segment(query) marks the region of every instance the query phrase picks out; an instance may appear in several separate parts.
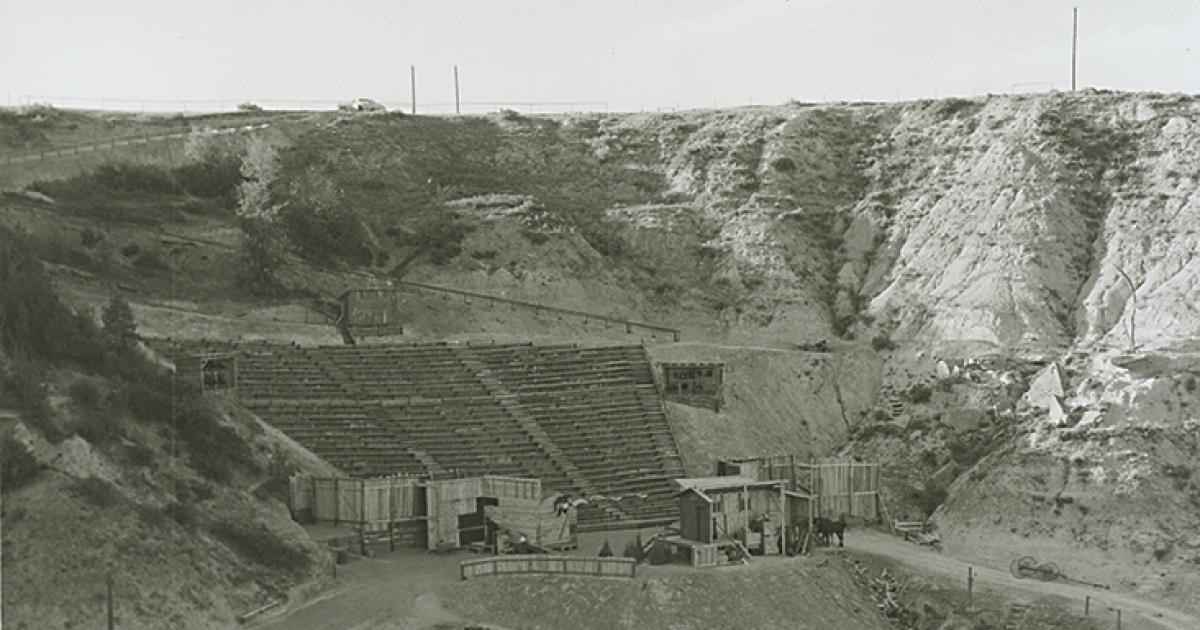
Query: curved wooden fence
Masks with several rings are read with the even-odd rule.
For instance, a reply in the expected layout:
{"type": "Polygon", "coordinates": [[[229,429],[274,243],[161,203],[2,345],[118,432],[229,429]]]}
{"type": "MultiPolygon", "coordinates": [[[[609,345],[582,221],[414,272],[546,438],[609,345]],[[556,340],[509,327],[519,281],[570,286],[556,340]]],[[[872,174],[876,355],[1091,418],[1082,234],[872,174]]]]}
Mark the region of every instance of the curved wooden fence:
{"type": "Polygon", "coordinates": [[[515,574],[542,574],[581,575],[597,577],[635,577],[637,562],[630,558],[558,556],[538,555],[510,555],[464,561],[460,565],[461,580],[490,575],[515,574]]]}

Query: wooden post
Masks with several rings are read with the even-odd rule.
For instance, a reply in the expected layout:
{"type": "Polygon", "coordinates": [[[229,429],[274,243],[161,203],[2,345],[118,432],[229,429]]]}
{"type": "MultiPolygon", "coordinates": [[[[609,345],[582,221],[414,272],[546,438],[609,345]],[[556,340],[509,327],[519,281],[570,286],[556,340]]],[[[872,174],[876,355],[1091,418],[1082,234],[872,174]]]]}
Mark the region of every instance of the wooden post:
{"type": "Polygon", "coordinates": [[[1084,612],[1085,616],[1088,616],[1090,612],[1090,595],[1086,595],[1088,596],[1085,596],[1085,608],[1084,612]]]}
{"type": "Polygon", "coordinates": [[[366,500],[366,495],[365,480],[361,479],[359,480],[360,486],[360,496],[359,515],[360,527],[365,529],[367,521],[366,500]]]}
{"type": "Polygon", "coordinates": [[[787,555],[788,549],[788,539],[787,532],[790,525],[790,511],[787,504],[786,491],[781,484],[780,493],[780,551],[781,555],[787,555]]]}
{"type": "Polygon", "coordinates": [[[395,542],[394,525],[394,521],[389,517],[388,525],[389,547],[390,552],[395,552],[395,542]]]}
{"type": "Polygon", "coordinates": [[[111,573],[106,576],[107,596],[107,626],[108,630],[114,630],[115,626],[115,618],[113,600],[113,577],[111,573]]]}
{"type": "Polygon", "coordinates": [[[1117,630],[1121,630],[1122,624],[1122,613],[1121,609],[1117,609],[1116,614],[1117,612],[1117,630]]]}
{"type": "Polygon", "coordinates": [[[973,584],[974,580],[973,573],[973,567],[968,566],[968,608],[970,608],[972,604],[973,594],[973,584]]]}
{"type": "Polygon", "coordinates": [[[410,80],[411,102],[411,113],[415,115],[417,112],[416,89],[415,70],[415,65],[410,65],[410,80]]]}
{"type": "Polygon", "coordinates": [[[334,501],[335,505],[334,524],[336,526],[340,524],[340,502],[339,481],[338,477],[334,477],[334,501]]]}

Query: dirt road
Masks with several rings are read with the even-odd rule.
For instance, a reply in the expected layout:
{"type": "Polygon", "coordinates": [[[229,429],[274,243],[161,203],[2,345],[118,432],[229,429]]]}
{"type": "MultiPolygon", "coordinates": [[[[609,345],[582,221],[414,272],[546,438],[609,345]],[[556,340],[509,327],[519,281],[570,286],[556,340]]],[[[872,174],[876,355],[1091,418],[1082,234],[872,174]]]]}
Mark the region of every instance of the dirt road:
{"type": "MultiPolygon", "coordinates": [[[[54,158],[94,152],[102,150],[168,140],[186,139],[192,132],[171,133],[120,138],[115,138],[89,143],[49,148],[25,154],[0,157],[0,164],[15,164],[27,162],[34,162],[54,158]]],[[[245,125],[206,130],[204,134],[219,135],[255,131],[269,127],[271,123],[258,123],[260,124],[245,125]]]]}
{"type": "Polygon", "coordinates": [[[856,530],[846,538],[849,552],[860,551],[887,557],[900,562],[922,573],[941,576],[965,583],[968,565],[974,568],[976,588],[1039,595],[1054,595],[1077,601],[1082,612],[1085,597],[1091,596],[1093,611],[1108,607],[1123,610],[1123,628],[1156,627],[1174,630],[1195,630],[1200,628],[1200,619],[1183,612],[1146,601],[1135,596],[1064,582],[1044,582],[1036,580],[1015,578],[1009,571],[968,563],[928,548],[918,546],[893,536],[869,530],[856,530]]]}

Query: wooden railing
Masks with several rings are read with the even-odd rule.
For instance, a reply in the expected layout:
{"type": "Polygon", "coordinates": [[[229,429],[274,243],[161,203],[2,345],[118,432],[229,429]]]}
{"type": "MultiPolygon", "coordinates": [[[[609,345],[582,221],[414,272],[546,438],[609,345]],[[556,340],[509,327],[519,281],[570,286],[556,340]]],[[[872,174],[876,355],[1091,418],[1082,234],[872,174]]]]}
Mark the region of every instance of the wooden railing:
{"type": "MultiPolygon", "coordinates": [[[[583,311],[556,307],[496,296],[414,282],[396,280],[392,282],[394,287],[422,290],[449,295],[457,295],[466,298],[471,298],[532,309],[536,312],[544,311],[557,314],[583,318],[585,322],[592,320],[625,326],[627,333],[632,333],[635,329],[642,329],[657,333],[671,334],[673,341],[680,341],[680,329],[596,314],[583,311]]],[[[366,289],[369,290],[381,290],[384,288],[366,289]]]]}
{"type": "Polygon", "coordinates": [[[579,575],[598,577],[635,577],[637,561],[630,558],[554,556],[542,555],[512,555],[470,560],[460,563],[460,575],[462,580],[489,575],[516,574],[540,574],[579,575]]]}

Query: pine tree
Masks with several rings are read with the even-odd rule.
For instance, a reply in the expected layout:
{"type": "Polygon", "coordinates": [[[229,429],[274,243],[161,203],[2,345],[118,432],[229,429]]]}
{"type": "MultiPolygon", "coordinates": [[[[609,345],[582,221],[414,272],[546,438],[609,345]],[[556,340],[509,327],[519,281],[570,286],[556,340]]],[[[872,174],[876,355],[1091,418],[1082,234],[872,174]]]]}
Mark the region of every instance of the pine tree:
{"type": "Polygon", "coordinates": [[[132,350],[137,342],[136,325],[130,304],[119,296],[114,295],[102,313],[103,333],[106,346],[111,350],[118,353],[132,350]]]}

